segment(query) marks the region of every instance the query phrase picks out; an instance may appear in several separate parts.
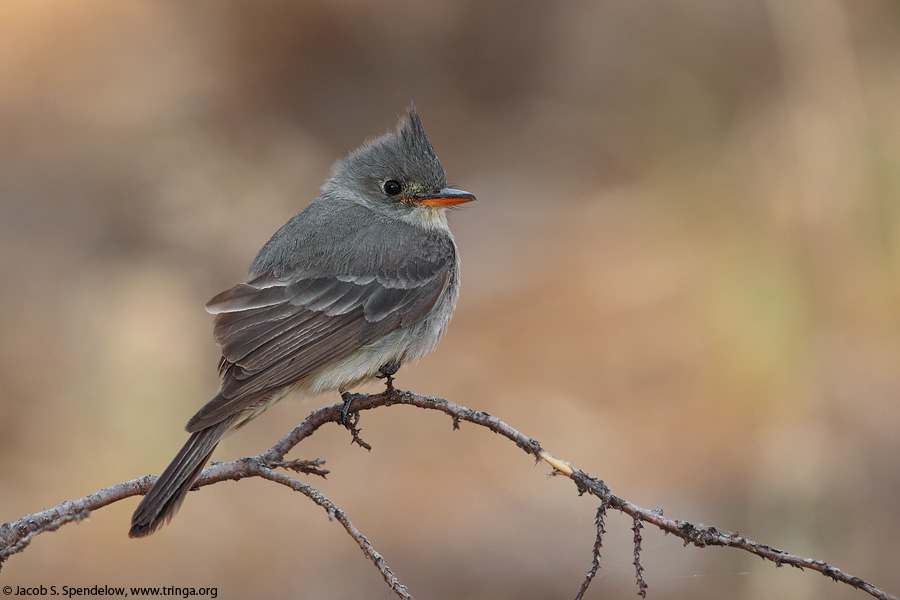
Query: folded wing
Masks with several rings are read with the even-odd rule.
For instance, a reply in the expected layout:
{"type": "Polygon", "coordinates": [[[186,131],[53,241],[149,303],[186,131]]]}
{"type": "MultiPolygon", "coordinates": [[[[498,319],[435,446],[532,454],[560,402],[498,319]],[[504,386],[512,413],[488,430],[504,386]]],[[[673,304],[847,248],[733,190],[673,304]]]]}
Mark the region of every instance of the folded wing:
{"type": "Polygon", "coordinates": [[[219,294],[207,303],[207,310],[215,315],[214,334],[222,349],[220,372],[223,378],[219,393],[188,422],[187,429],[192,432],[215,424],[252,406],[272,393],[329,364],[338,361],[396,329],[419,321],[433,309],[444,290],[455,264],[455,248],[448,238],[440,247],[431,246],[425,255],[396,258],[376,275],[305,276],[301,273],[276,275],[270,270],[219,294]]]}

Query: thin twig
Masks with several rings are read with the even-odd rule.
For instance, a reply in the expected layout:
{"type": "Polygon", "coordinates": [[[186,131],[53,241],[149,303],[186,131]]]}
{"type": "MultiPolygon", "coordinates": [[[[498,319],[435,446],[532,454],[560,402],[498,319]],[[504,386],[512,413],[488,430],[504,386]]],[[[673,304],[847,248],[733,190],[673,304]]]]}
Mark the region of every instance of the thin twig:
{"type": "Polygon", "coordinates": [[[585,593],[600,567],[601,552],[602,546],[602,536],[606,533],[605,526],[605,519],[607,503],[601,500],[595,518],[596,536],[592,551],[592,564],[590,569],[576,596],[575,600],[582,600],[585,593]]]}
{"type": "Polygon", "coordinates": [[[313,487],[259,464],[256,471],[261,477],[286,486],[307,496],[314,502],[326,510],[330,518],[338,521],[358,544],[367,558],[373,562],[381,573],[385,581],[396,595],[406,600],[412,600],[405,587],[397,579],[382,557],[374,548],[365,536],[360,533],[343,511],[324,495],[313,487]]]}
{"type": "Polygon", "coordinates": [[[636,581],[638,588],[638,595],[646,599],[648,585],[644,581],[642,573],[644,569],[640,561],[642,537],[641,533],[642,525],[639,518],[634,518],[632,529],[634,533],[633,541],[634,545],[634,559],[633,564],[635,567],[636,577],[636,581]]]}

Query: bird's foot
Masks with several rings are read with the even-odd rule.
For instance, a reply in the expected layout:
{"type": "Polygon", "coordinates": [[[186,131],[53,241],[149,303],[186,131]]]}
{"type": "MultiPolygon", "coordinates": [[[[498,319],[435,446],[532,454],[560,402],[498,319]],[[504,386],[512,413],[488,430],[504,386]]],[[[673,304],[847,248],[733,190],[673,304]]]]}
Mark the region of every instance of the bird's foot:
{"type": "Polygon", "coordinates": [[[352,402],[357,396],[343,391],[341,395],[344,403],[341,409],[341,422],[345,428],[349,431],[352,437],[351,443],[355,443],[366,450],[371,450],[371,446],[360,437],[360,429],[356,427],[360,419],[360,414],[358,411],[350,413],[350,406],[352,402]]]}
{"type": "Polygon", "coordinates": [[[394,363],[389,363],[384,365],[379,369],[379,373],[374,377],[381,379],[385,379],[386,386],[386,390],[389,394],[395,391],[393,384],[393,376],[398,371],[401,365],[398,361],[394,363]]]}
{"type": "Polygon", "coordinates": [[[352,431],[358,423],[360,418],[360,414],[358,411],[350,414],[350,407],[355,397],[355,395],[348,392],[342,392],[341,395],[343,401],[343,405],[341,409],[341,424],[347,429],[352,431]]]}

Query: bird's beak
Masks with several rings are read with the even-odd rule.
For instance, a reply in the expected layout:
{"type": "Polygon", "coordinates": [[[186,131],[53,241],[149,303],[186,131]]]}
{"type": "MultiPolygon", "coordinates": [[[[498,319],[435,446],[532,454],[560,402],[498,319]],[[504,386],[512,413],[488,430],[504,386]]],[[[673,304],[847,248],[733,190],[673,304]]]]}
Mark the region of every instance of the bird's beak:
{"type": "Polygon", "coordinates": [[[443,207],[453,206],[477,200],[474,195],[464,191],[451,188],[443,188],[437,194],[422,196],[417,196],[409,200],[421,205],[443,207]]]}

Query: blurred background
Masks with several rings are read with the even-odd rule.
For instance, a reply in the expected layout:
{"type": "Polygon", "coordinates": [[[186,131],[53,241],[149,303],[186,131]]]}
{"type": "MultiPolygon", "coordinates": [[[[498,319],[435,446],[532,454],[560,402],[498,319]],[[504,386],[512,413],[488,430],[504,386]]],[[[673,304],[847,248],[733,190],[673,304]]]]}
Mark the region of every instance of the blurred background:
{"type": "MultiPolygon", "coordinates": [[[[277,1],[32,0],[0,3],[0,519],[7,522],[128,479],[161,471],[184,441],[183,424],[215,392],[218,354],[204,302],[241,279],[256,251],[280,225],[314,198],[335,160],[390,128],[413,99],[452,183],[480,199],[449,216],[462,256],[463,292],[448,335],[436,353],[399,373],[398,386],[494,414],[637,504],[824,561],[900,594],[900,432],[900,5],[896,1],[768,0],[662,2],[460,0],[431,2],[277,1]]],[[[403,407],[364,413],[361,425],[371,453],[350,445],[347,432],[328,426],[292,452],[292,458],[324,458],[332,475],[310,482],[343,508],[417,598],[573,598],[590,564],[595,504],[506,441],[472,425],[453,432],[448,417],[403,407]]],[[[36,540],[2,566],[3,585],[217,585],[220,598],[389,598],[388,588],[341,527],[305,498],[261,479],[215,485],[191,494],[174,522],[147,540],[125,537],[137,498],[121,502],[36,540]]],[[[863,594],[814,573],[779,568],[737,550],[689,548],[649,527],[643,532],[645,576],[652,599],[862,598],[863,594]]],[[[218,461],[259,454],[332,396],[288,399],[218,447],[218,461]]],[[[630,519],[610,513],[601,569],[588,598],[634,596],[630,519]]]]}

